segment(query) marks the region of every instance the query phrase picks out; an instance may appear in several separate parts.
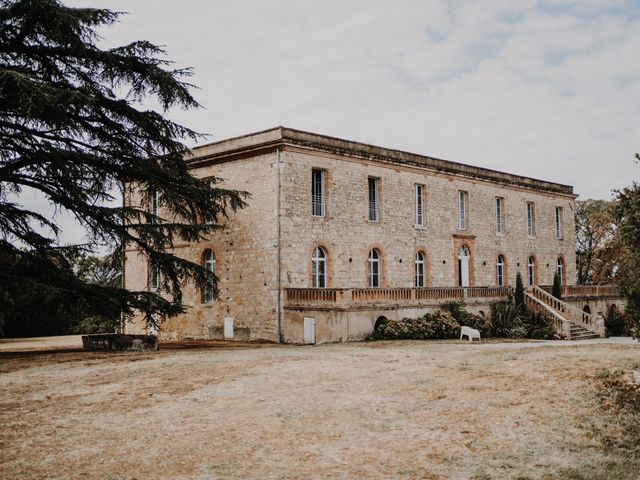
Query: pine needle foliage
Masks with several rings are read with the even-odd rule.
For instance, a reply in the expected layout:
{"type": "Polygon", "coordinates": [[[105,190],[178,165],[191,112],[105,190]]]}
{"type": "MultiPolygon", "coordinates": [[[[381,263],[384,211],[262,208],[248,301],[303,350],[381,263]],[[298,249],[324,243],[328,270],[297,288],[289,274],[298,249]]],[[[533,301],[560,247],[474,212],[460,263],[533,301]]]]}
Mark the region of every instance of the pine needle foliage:
{"type": "Polygon", "coordinates": [[[217,283],[215,276],[199,265],[173,255],[170,248],[175,240],[196,241],[217,228],[229,212],[244,207],[247,193],[224,189],[217,178],[197,179],[190,175],[184,160],[189,151],[183,142],[203,138],[199,134],[166,118],[166,111],[173,108],[191,109],[200,106],[191,94],[192,86],[185,80],[193,73],[188,69],[173,69],[162,48],[143,40],[112,48],[100,48],[97,29],[117,23],[121,13],[95,8],[68,8],[57,0],[0,0],[0,302],[16,302],[6,292],[28,293],[37,292],[51,298],[76,299],[95,309],[97,314],[120,312],[129,317],[141,309],[150,320],[156,314],[173,316],[183,311],[181,287],[190,282],[200,286],[217,283]],[[139,250],[161,273],[163,296],[147,291],[128,291],[116,286],[99,286],[83,281],[71,267],[70,257],[108,243],[120,252],[125,247],[139,250]],[[55,220],[21,205],[16,199],[26,188],[41,192],[57,210],[72,214],[88,231],[92,240],[87,244],[61,248],[54,239],[60,230],[55,220]],[[126,197],[125,185],[137,187],[142,195],[142,205],[115,204],[118,198],[126,197]],[[149,212],[148,198],[158,191],[163,220],[149,212]],[[203,223],[201,218],[218,218],[217,224],[203,223]],[[142,105],[158,104],[157,112],[142,105]]]}

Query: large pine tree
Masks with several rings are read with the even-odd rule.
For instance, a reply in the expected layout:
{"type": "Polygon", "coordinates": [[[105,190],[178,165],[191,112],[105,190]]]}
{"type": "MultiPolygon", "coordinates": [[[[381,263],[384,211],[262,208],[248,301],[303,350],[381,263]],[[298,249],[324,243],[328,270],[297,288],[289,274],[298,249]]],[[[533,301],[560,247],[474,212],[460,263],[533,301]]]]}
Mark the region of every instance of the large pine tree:
{"type": "Polygon", "coordinates": [[[201,223],[202,218],[224,218],[227,212],[244,206],[243,193],[225,189],[215,179],[199,180],[190,175],[183,158],[189,153],[183,141],[198,139],[199,134],[166,118],[168,108],[198,108],[185,79],[191,72],[187,69],[172,69],[162,49],[144,40],[107,50],[98,46],[97,28],[115,23],[121,14],[104,9],[70,8],[55,0],[0,0],[0,311],[18,310],[45,298],[54,305],[69,305],[80,301],[89,312],[99,315],[131,315],[139,309],[152,319],[152,314],[173,315],[183,311],[181,288],[188,281],[200,286],[216,280],[204,268],[172,254],[170,248],[175,239],[195,241],[219,226],[201,223]],[[105,244],[136,247],[160,269],[164,298],[147,291],[127,291],[122,288],[89,283],[77,275],[68,259],[80,248],[90,250],[105,244]],[[54,220],[20,205],[20,192],[35,189],[60,211],[72,214],[88,231],[92,240],[82,247],[60,247],[55,240],[58,228],[54,220]],[[138,186],[143,196],[142,206],[117,204],[126,184],[138,186]],[[148,199],[157,191],[164,219],[155,218],[148,209],[148,199]],[[143,108],[142,101],[157,101],[158,111],[143,108]]]}

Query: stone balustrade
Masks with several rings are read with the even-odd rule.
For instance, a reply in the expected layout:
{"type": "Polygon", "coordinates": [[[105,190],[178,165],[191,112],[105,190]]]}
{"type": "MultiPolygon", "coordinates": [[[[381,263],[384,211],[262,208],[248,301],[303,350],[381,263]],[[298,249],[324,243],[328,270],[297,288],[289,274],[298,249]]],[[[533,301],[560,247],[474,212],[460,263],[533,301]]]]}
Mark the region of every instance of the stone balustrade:
{"type": "Polygon", "coordinates": [[[346,307],[350,305],[367,304],[412,305],[419,304],[431,304],[435,305],[449,301],[472,301],[476,299],[485,299],[498,300],[505,299],[513,293],[513,289],[508,287],[430,287],[426,288],[368,288],[334,289],[294,288],[285,289],[285,307],[323,306],[321,307],[341,306],[346,307]]]}
{"type": "Polygon", "coordinates": [[[583,326],[592,331],[596,330],[595,320],[592,315],[558,299],[546,291],[541,288],[534,286],[531,290],[531,295],[557,311],[567,319],[572,322],[583,326]]]}
{"type": "MultiPolygon", "coordinates": [[[[563,297],[585,296],[622,296],[617,286],[613,285],[563,285],[561,292],[563,297]]],[[[549,285],[539,286],[548,293],[552,293],[552,286],[549,285]]]]}
{"type": "Polygon", "coordinates": [[[542,300],[527,292],[525,296],[525,303],[530,310],[546,313],[545,317],[551,322],[556,331],[560,333],[565,338],[570,338],[571,334],[570,329],[570,322],[557,311],[549,305],[548,305],[542,300]]]}

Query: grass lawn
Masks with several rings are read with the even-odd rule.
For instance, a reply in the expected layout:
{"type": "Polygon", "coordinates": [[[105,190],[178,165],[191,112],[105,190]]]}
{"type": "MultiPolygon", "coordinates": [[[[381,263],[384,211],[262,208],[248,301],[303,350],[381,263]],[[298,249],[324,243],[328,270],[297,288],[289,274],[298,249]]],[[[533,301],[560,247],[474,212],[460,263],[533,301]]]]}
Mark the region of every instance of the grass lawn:
{"type": "Polygon", "coordinates": [[[631,430],[616,417],[615,400],[603,386],[615,370],[631,372],[640,368],[640,345],[580,345],[514,349],[454,342],[418,342],[404,341],[327,345],[312,347],[272,346],[221,348],[166,349],[153,354],[103,354],[75,352],[20,355],[6,353],[0,356],[0,478],[144,479],[157,478],[251,478],[546,479],[639,478],[640,448],[628,439],[631,430]]]}

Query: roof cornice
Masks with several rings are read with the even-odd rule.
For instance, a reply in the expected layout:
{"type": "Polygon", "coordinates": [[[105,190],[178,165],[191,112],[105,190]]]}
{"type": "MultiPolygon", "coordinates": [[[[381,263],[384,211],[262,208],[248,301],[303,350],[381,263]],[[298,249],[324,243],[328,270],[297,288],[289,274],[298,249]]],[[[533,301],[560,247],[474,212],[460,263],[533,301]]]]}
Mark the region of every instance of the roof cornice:
{"type": "Polygon", "coordinates": [[[561,184],[450,161],[403,151],[385,148],[358,142],[282,127],[270,129],[224,140],[193,148],[191,157],[186,160],[190,168],[196,168],[210,164],[228,161],[274,150],[279,147],[293,146],[320,152],[326,152],[334,155],[358,158],[376,162],[398,165],[408,165],[442,173],[510,185],[515,185],[531,189],[577,197],[573,192],[573,187],[561,184]]]}

